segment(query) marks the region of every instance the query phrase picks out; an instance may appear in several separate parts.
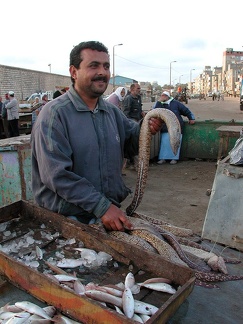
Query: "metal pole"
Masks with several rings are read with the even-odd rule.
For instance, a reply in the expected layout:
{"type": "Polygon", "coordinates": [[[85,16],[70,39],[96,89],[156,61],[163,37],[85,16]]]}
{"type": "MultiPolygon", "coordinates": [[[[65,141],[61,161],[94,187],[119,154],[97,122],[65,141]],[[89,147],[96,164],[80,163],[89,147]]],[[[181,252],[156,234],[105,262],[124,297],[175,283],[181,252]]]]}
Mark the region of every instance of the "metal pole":
{"type": "Polygon", "coordinates": [[[190,91],[192,94],[192,71],[196,69],[191,69],[190,72],[190,91]]]}
{"type": "Polygon", "coordinates": [[[170,81],[169,85],[171,86],[171,64],[175,62],[178,62],[176,61],[171,61],[170,64],[170,81]]]}
{"type": "Polygon", "coordinates": [[[115,46],[120,46],[124,44],[121,43],[119,44],[113,45],[113,93],[115,90],[115,46]]]}
{"type": "Polygon", "coordinates": [[[50,74],[51,72],[51,64],[48,64],[48,65],[50,69],[50,74]]]}

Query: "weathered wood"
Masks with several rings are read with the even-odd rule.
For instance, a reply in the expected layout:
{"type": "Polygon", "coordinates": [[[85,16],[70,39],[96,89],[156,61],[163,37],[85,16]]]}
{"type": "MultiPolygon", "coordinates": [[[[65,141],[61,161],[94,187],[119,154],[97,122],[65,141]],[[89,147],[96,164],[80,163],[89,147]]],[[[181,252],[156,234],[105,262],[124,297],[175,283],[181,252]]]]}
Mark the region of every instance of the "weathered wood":
{"type": "MultiPolygon", "coordinates": [[[[67,239],[75,238],[77,242],[82,241],[86,247],[99,251],[103,251],[112,255],[113,259],[119,263],[119,267],[106,267],[104,271],[101,267],[95,270],[89,269],[89,273],[81,274],[77,272],[77,276],[83,279],[85,284],[91,281],[95,282],[101,285],[106,284],[114,284],[125,280],[125,276],[132,267],[136,282],[141,282],[152,277],[166,277],[172,280],[174,285],[177,287],[177,292],[172,296],[168,294],[156,292],[144,288],[135,298],[156,305],[160,310],[150,318],[150,323],[165,323],[172,316],[175,311],[193,290],[195,279],[192,272],[189,268],[176,265],[164,259],[159,255],[145,251],[138,247],[126,243],[110,237],[110,236],[91,227],[69,219],[61,215],[56,214],[25,201],[21,201],[0,209],[0,221],[4,222],[8,220],[20,218],[18,223],[17,219],[12,225],[18,227],[25,233],[30,229],[34,231],[37,236],[39,233],[40,225],[45,224],[46,229],[52,232],[59,232],[60,237],[67,239]]],[[[65,289],[45,275],[38,269],[38,271],[34,270],[10,256],[0,251],[0,274],[4,275],[10,282],[42,301],[54,306],[59,310],[71,317],[84,323],[133,323],[135,322],[117,313],[110,308],[101,306],[100,304],[86,297],[77,295],[75,292],[65,289]]],[[[50,242],[43,242],[42,244],[47,250],[44,256],[48,257],[55,252],[55,243],[50,238],[50,242]]],[[[46,265],[45,261],[40,261],[43,267],[46,265]]]]}

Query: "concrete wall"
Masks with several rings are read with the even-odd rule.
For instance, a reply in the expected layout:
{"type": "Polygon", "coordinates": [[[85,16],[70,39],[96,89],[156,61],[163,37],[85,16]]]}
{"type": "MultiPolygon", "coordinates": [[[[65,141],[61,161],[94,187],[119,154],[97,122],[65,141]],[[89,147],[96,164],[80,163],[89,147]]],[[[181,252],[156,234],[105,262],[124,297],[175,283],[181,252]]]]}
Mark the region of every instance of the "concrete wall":
{"type": "Polygon", "coordinates": [[[19,100],[24,100],[28,97],[33,93],[41,91],[54,91],[58,88],[70,87],[71,81],[70,76],[67,76],[50,73],[14,67],[4,65],[0,65],[0,94],[4,99],[4,94],[11,90],[15,92],[15,97],[19,100]]]}

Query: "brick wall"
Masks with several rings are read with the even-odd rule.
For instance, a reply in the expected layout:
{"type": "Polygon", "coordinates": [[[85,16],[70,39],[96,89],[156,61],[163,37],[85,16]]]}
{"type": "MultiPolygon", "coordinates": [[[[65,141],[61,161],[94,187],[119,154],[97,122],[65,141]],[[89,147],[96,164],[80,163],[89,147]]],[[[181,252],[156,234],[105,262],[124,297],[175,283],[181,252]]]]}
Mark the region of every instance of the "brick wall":
{"type": "Polygon", "coordinates": [[[28,97],[33,93],[41,91],[54,91],[58,88],[70,87],[71,81],[70,76],[67,76],[50,73],[14,67],[4,65],[0,65],[0,96],[4,98],[4,94],[11,90],[15,92],[15,97],[19,100],[24,100],[28,97]]]}

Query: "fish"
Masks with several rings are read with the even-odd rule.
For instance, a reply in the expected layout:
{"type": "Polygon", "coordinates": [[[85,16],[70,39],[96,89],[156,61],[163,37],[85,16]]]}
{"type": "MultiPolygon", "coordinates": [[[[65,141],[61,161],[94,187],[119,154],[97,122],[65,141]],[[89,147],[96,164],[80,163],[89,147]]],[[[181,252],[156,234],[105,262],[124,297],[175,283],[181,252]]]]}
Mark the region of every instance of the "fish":
{"type": "Polygon", "coordinates": [[[140,315],[134,313],[133,318],[132,316],[132,320],[137,322],[140,323],[144,323],[144,322],[140,316],[140,315]]]}
{"type": "Polygon", "coordinates": [[[52,275],[60,282],[65,282],[78,280],[80,279],[74,276],[61,274],[56,274],[58,275],[52,275]]]}
{"type": "Polygon", "coordinates": [[[27,312],[22,312],[22,313],[18,313],[18,315],[17,314],[15,315],[5,322],[5,324],[19,324],[26,323],[28,318],[30,317],[30,314],[27,312]],[[19,316],[19,314],[21,314],[21,316],[19,316]]]}
{"type": "Polygon", "coordinates": [[[80,259],[68,259],[64,258],[60,261],[58,261],[56,265],[61,268],[73,268],[84,265],[84,260],[80,259]]]}
{"type": "Polygon", "coordinates": [[[60,324],[80,324],[80,322],[75,321],[61,314],[56,314],[58,315],[55,315],[52,319],[53,322],[60,324]]]}
{"type": "MultiPolygon", "coordinates": [[[[157,283],[161,282],[162,283],[166,283],[171,284],[172,282],[172,280],[165,278],[160,277],[158,278],[151,278],[144,281],[143,284],[152,283],[157,283]]],[[[138,285],[142,285],[142,283],[138,283],[138,285]]]]}
{"type": "Polygon", "coordinates": [[[156,313],[157,312],[159,308],[151,304],[146,303],[138,300],[134,299],[134,312],[138,314],[152,315],[156,313]]]}
{"type": "Polygon", "coordinates": [[[176,289],[175,289],[170,285],[166,283],[145,283],[144,285],[144,282],[141,286],[149,289],[161,292],[165,292],[167,293],[174,294],[176,293],[176,289]]]}
{"type": "Polygon", "coordinates": [[[129,288],[131,289],[135,284],[135,278],[132,272],[130,272],[126,275],[125,282],[125,288],[129,288]]]}
{"type": "Polygon", "coordinates": [[[24,301],[20,302],[16,302],[15,305],[20,308],[27,312],[41,316],[42,318],[49,319],[50,321],[51,317],[47,315],[47,314],[42,308],[35,304],[28,301],[24,301]]]}
{"type": "Polygon", "coordinates": [[[85,287],[81,282],[80,280],[76,280],[74,283],[73,287],[75,292],[80,295],[83,295],[85,291],[85,287]]]}
{"type": "Polygon", "coordinates": [[[95,300],[99,300],[98,301],[110,303],[114,305],[120,307],[118,308],[122,308],[123,304],[122,302],[122,298],[114,296],[108,293],[102,291],[94,290],[89,290],[85,292],[85,294],[86,296],[95,300]]]}
{"type": "Polygon", "coordinates": [[[124,291],[122,297],[122,306],[124,313],[128,318],[132,318],[134,314],[134,299],[131,291],[130,288],[126,287],[124,291]]]}

